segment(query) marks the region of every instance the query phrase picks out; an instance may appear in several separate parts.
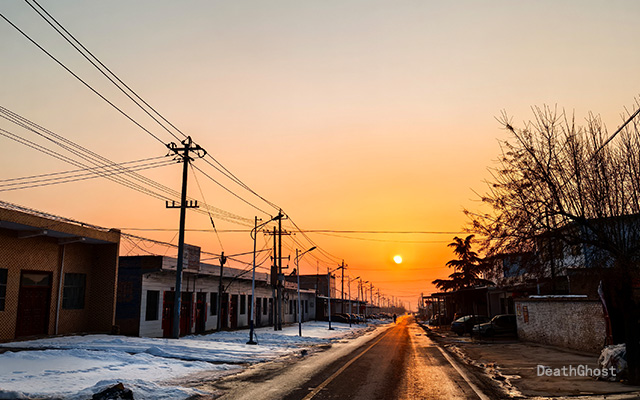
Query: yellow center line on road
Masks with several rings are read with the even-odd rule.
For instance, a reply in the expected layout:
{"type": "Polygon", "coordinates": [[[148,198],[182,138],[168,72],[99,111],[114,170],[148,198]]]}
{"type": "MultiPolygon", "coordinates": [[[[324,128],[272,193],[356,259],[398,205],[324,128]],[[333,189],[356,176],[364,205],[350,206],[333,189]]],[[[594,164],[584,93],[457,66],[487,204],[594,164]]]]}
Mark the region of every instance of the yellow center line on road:
{"type": "Polygon", "coordinates": [[[362,352],[360,354],[349,361],[333,374],[318,386],[311,392],[302,399],[305,400],[309,400],[313,398],[317,393],[325,387],[333,380],[338,376],[347,368],[354,362],[358,359],[378,343],[393,329],[389,328],[382,336],[362,352]]]}

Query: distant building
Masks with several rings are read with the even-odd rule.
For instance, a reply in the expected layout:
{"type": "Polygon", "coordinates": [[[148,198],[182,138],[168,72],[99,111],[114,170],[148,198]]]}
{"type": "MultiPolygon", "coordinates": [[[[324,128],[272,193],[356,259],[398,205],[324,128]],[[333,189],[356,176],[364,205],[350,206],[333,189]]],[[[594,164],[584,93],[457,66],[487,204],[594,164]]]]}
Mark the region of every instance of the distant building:
{"type": "Polygon", "coordinates": [[[20,338],[62,334],[98,332],[110,332],[114,323],[118,258],[120,235],[118,230],[97,227],[0,201],[0,340],[5,341],[20,338]]]}

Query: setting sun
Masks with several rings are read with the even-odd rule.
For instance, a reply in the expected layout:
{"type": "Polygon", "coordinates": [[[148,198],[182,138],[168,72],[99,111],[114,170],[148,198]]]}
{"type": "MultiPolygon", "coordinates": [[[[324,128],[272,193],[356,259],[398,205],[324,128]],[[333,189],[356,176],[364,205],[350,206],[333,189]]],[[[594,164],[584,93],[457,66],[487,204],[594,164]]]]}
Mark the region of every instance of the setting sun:
{"type": "Polygon", "coordinates": [[[401,256],[399,255],[397,255],[393,257],[394,262],[397,264],[401,264],[402,262],[403,261],[401,256]]]}

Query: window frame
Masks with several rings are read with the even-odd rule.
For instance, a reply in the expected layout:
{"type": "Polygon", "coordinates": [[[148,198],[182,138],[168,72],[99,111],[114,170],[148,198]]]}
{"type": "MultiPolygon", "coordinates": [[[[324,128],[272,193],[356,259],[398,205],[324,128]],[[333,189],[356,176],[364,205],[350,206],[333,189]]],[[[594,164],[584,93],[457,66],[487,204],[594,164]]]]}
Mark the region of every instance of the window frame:
{"type": "Polygon", "coordinates": [[[62,309],[71,310],[80,310],[85,309],[85,304],[87,280],[87,273],[65,273],[63,287],[62,309]],[[78,282],[73,281],[77,278],[78,282]]]}
{"type": "Polygon", "coordinates": [[[145,317],[145,321],[155,321],[159,320],[160,290],[147,290],[146,293],[145,317]],[[153,307],[149,300],[154,297],[150,294],[155,294],[155,308],[153,307]]]}

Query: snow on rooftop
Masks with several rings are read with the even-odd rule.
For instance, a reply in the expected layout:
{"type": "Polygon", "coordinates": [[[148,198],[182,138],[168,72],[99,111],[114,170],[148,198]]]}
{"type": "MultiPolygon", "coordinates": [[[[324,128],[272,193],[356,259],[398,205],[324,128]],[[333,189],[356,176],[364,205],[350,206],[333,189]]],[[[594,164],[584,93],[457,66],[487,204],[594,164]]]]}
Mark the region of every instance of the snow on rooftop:
{"type": "Polygon", "coordinates": [[[303,324],[303,337],[298,336],[298,325],[292,325],[275,332],[272,327],[257,328],[254,333],[259,345],[247,345],[248,330],[244,330],[187,336],[180,339],[146,338],[106,335],[68,336],[0,344],[7,352],[0,354],[0,398],[23,398],[58,397],[73,399],[84,399],[105,388],[120,382],[133,391],[135,399],[184,399],[198,392],[193,389],[171,386],[165,381],[190,374],[207,371],[217,376],[242,368],[247,364],[274,359],[281,356],[298,352],[304,347],[357,336],[371,329],[363,325],[354,325],[350,328],[348,324],[332,323],[333,330],[328,330],[328,322],[311,321],[303,324]]]}
{"type": "Polygon", "coordinates": [[[586,298],[589,296],[585,295],[530,295],[529,298],[534,299],[561,299],[565,298],[569,299],[574,298],[586,298]]]}

